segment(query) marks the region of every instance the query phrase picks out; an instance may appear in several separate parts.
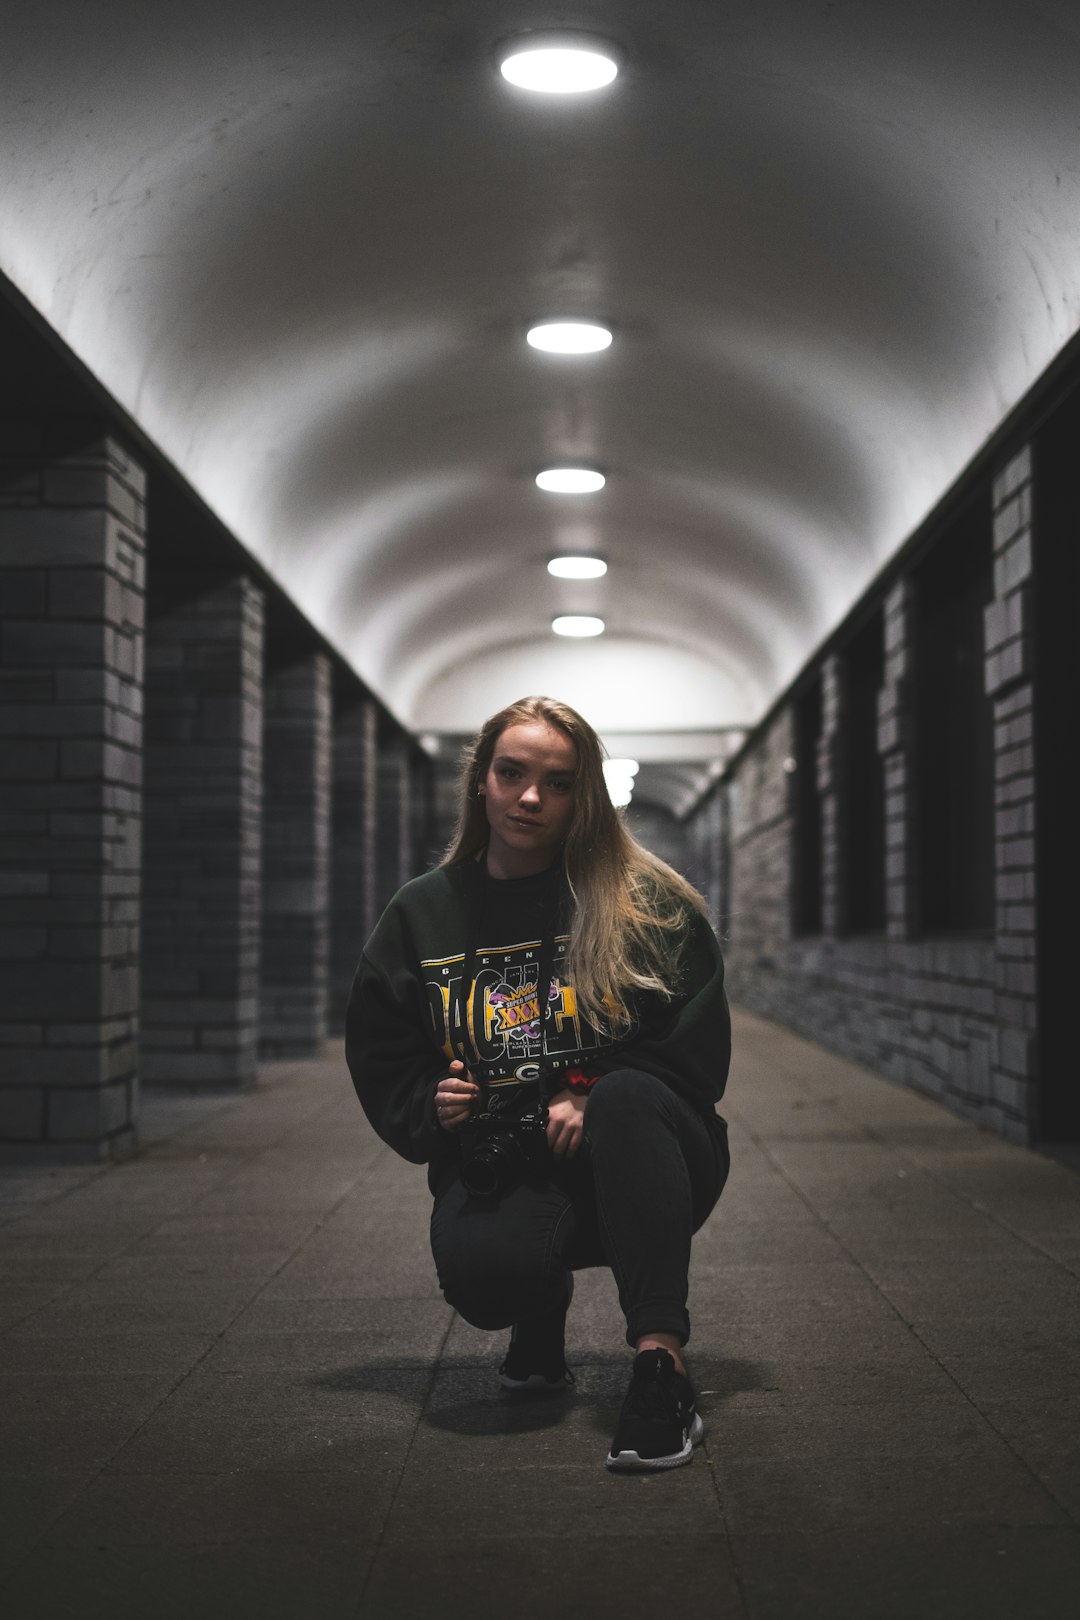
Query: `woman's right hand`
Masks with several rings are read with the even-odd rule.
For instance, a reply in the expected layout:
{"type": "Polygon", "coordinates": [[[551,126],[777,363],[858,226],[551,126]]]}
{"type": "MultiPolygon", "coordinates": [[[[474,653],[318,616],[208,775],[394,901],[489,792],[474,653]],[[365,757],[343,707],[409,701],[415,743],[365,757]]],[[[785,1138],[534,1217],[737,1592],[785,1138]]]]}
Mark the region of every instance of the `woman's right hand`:
{"type": "Polygon", "coordinates": [[[463,1061],[456,1061],[450,1064],[450,1075],[438,1083],[435,1094],[436,1110],[439,1123],[444,1130],[451,1131],[458,1128],[468,1120],[479,1095],[479,1086],[469,1077],[463,1061]]]}

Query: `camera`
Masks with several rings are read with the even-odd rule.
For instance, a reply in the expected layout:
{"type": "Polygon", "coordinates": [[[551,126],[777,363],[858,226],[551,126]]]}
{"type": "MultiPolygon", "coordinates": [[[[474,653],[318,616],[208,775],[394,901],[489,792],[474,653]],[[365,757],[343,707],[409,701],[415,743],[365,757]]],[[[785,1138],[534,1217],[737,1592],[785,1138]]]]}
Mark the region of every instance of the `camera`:
{"type": "Polygon", "coordinates": [[[492,1198],[508,1192],[538,1160],[546,1150],[547,1109],[532,1092],[524,1096],[504,1097],[487,1089],[483,1110],[460,1129],[459,1138],[462,1152],[461,1181],[468,1192],[474,1196],[492,1198]]]}

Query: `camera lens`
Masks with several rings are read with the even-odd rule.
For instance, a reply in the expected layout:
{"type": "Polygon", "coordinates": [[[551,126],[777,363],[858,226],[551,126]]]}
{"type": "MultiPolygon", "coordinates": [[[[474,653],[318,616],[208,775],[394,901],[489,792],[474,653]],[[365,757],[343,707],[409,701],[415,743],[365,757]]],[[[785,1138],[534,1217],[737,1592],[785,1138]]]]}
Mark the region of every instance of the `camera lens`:
{"type": "Polygon", "coordinates": [[[476,1197],[492,1197],[498,1192],[500,1183],[499,1166],[485,1158],[474,1158],[462,1166],[461,1179],[467,1191],[476,1197]]]}
{"type": "Polygon", "coordinates": [[[501,1133],[481,1141],[462,1163],[461,1181],[469,1192],[478,1197],[492,1197],[510,1183],[521,1156],[519,1146],[512,1135],[501,1133]]]}

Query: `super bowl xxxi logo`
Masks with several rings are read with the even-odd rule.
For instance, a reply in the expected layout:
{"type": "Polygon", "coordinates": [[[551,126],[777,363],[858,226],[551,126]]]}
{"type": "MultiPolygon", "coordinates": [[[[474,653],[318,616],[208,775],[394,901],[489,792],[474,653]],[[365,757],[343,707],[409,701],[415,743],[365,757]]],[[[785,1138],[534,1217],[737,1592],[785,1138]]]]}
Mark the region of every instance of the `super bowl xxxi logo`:
{"type": "MultiPolygon", "coordinates": [[[[529,1042],[539,1038],[540,1023],[538,986],[535,980],[516,987],[503,983],[488,990],[486,999],[489,1007],[494,1011],[497,1031],[508,1041],[529,1042]]],[[[553,980],[549,988],[548,1003],[561,1001],[563,992],[557,980],[553,980]]]]}

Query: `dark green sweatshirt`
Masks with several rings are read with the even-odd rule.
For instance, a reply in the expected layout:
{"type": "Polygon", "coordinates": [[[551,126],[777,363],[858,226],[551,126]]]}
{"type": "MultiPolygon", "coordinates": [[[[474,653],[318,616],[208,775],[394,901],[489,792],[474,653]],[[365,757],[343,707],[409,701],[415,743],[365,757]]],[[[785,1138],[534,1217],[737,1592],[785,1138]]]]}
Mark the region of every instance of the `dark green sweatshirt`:
{"type": "Polygon", "coordinates": [[[558,869],[526,879],[493,880],[472,860],[433,870],[405,885],[388,905],[363,952],[353,983],[346,1019],[346,1058],[360,1102],[377,1134],[407,1160],[418,1163],[442,1159],[456,1147],[438,1125],[434,1108],[434,1090],[462,1049],[471,1066],[482,1064],[489,1085],[518,1085],[535,1079],[541,1054],[546,1056],[548,1094],[559,1089],[559,1070],[575,1066],[594,1076],[629,1066],[657,1076],[703,1113],[710,1113],[725,1089],[730,1053],[730,1029],[719,944],[704,917],[688,906],[678,986],[672,998],[645,992],[634,997],[634,1026],[615,1041],[600,1036],[583,1016],[572,985],[560,970],[568,943],[566,886],[558,869]],[[544,936],[554,939],[550,988],[541,1037],[536,994],[544,936]],[[472,992],[467,1010],[460,1005],[463,970],[468,949],[474,949],[472,992]]]}

